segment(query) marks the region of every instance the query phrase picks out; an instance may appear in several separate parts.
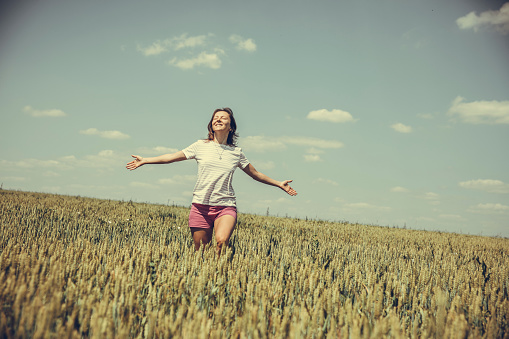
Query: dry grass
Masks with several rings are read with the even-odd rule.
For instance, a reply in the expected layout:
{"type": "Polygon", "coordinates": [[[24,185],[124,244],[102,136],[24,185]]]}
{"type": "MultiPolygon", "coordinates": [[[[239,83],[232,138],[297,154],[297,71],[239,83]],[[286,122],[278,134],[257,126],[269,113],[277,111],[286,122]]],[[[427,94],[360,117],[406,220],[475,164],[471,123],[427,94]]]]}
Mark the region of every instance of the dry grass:
{"type": "Polygon", "coordinates": [[[0,190],[0,337],[166,338],[170,337],[203,338],[255,338],[259,337],[326,338],[474,337],[509,338],[509,240],[505,239],[386,228],[353,224],[268,217],[240,214],[238,226],[231,240],[231,245],[218,260],[212,244],[203,252],[195,252],[187,224],[188,208],[0,190]]]}

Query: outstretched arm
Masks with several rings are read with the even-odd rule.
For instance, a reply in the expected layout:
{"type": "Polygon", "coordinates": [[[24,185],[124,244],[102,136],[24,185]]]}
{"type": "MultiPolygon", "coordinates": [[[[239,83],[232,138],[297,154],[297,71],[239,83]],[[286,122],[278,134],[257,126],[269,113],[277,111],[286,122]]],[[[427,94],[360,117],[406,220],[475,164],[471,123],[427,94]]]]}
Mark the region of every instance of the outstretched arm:
{"type": "Polygon", "coordinates": [[[167,154],[155,157],[145,158],[136,155],[132,155],[134,160],[126,164],[126,169],[133,170],[143,165],[148,164],[166,164],[179,161],[185,160],[187,159],[185,155],[181,150],[177,152],[172,154],[167,154]]]}
{"type": "Polygon", "coordinates": [[[290,195],[293,196],[297,195],[296,191],[288,185],[293,180],[286,180],[281,182],[273,179],[262,173],[257,171],[252,164],[250,164],[244,168],[243,171],[255,180],[265,184],[275,186],[280,188],[290,195]]]}

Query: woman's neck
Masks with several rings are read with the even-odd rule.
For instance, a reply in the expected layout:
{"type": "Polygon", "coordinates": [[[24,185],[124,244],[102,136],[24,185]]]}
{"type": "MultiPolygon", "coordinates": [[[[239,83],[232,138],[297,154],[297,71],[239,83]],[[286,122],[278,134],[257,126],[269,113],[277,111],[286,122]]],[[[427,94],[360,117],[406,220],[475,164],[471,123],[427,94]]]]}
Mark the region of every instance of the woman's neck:
{"type": "Polygon", "coordinates": [[[228,136],[228,133],[224,134],[224,133],[215,132],[214,135],[214,142],[216,142],[220,144],[226,145],[228,136]]]}

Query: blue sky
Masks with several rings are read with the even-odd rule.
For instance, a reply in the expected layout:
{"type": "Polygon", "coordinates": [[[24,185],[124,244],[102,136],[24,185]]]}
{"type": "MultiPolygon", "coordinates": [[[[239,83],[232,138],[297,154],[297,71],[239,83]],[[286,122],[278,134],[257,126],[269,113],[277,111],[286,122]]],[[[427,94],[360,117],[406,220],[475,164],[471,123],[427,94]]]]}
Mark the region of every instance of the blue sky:
{"type": "Polygon", "coordinates": [[[239,170],[234,176],[239,212],[311,218],[474,234],[509,236],[509,63],[509,4],[502,1],[467,1],[363,0],[357,1],[19,1],[0,7],[0,180],[2,188],[189,206],[196,176],[196,162],[187,161],[170,165],[146,166],[130,173],[124,168],[131,155],[152,156],[180,150],[206,135],[206,126],[215,107],[232,107],[238,124],[239,144],[252,164],[262,172],[278,180],[292,179],[299,196],[291,198],[278,189],[257,183],[239,170]]]}

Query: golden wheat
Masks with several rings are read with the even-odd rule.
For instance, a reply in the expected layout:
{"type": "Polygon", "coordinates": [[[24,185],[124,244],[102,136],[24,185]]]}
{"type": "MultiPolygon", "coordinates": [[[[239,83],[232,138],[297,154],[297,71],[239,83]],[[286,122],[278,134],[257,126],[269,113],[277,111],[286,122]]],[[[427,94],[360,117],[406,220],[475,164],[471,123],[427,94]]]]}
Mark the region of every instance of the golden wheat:
{"type": "Polygon", "coordinates": [[[509,240],[505,239],[379,227],[354,224],[239,214],[238,226],[222,256],[217,258],[213,244],[195,253],[187,223],[188,208],[2,190],[0,194],[0,337],[75,338],[167,338],[172,337],[215,338],[302,338],[416,338],[420,337],[475,338],[509,338],[509,240]]]}

